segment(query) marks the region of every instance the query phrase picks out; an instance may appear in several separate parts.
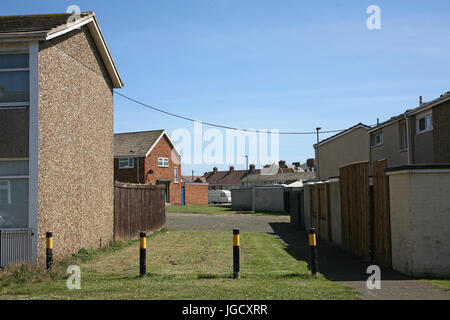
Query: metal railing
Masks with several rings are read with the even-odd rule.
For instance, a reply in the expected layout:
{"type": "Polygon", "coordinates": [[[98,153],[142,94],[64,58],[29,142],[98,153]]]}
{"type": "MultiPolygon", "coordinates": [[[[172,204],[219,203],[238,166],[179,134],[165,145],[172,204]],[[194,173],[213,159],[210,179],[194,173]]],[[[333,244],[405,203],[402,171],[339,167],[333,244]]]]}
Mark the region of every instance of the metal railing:
{"type": "Polygon", "coordinates": [[[32,259],[31,240],[31,230],[27,228],[18,228],[16,229],[0,229],[0,267],[5,267],[12,264],[19,263],[30,263],[32,259]]]}

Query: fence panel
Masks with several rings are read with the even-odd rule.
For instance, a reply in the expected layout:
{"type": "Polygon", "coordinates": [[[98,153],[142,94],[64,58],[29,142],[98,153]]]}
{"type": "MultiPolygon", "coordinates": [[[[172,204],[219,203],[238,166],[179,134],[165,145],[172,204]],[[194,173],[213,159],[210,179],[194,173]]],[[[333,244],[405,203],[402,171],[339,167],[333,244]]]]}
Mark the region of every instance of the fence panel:
{"type": "Polygon", "coordinates": [[[380,160],[373,163],[373,172],[374,180],[373,178],[374,190],[373,194],[374,214],[373,228],[374,252],[374,257],[378,264],[385,267],[392,267],[391,241],[390,214],[389,185],[388,176],[386,176],[384,170],[387,166],[387,160],[380,160]]]}
{"type": "Polygon", "coordinates": [[[166,219],[165,214],[165,200],[164,198],[165,190],[164,186],[148,185],[130,184],[120,183],[116,182],[114,192],[115,196],[114,207],[114,240],[128,240],[138,237],[139,231],[152,231],[163,227],[166,219]]]}
{"type": "Polygon", "coordinates": [[[329,206],[329,197],[328,184],[319,183],[321,184],[314,184],[309,186],[310,190],[310,202],[311,224],[316,230],[317,237],[322,240],[331,241],[330,213],[329,206]]]}
{"type": "Polygon", "coordinates": [[[340,168],[340,189],[341,211],[342,242],[343,248],[362,257],[367,258],[370,254],[370,202],[369,195],[370,191],[369,182],[369,165],[368,161],[364,161],[344,166],[340,168]]]}

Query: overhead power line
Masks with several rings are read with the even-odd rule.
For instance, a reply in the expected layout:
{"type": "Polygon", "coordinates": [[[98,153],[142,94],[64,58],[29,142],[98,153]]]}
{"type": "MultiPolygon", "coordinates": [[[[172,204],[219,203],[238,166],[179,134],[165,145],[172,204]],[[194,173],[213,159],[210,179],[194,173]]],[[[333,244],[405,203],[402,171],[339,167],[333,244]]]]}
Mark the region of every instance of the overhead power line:
{"type": "MultiPolygon", "coordinates": [[[[248,132],[263,133],[268,133],[267,131],[263,130],[247,129],[228,126],[209,122],[205,122],[200,120],[196,120],[185,116],[166,111],[160,108],[154,107],[150,105],[113,90],[114,93],[128,100],[137,104],[161,113],[174,117],[188,121],[195,122],[199,122],[205,125],[226,129],[248,132]]],[[[102,77],[105,76],[92,68],[65,51],[49,40],[48,42],[54,47],[87,69],[96,74],[102,77]]],[[[317,134],[317,131],[303,132],[298,132],[280,131],[278,132],[271,132],[272,134],[289,135],[306,135],[317,134]]],[[[340,130],[332,130],[320,131],[320,133],[336,133],[341,132],[347,129],[342,129],[340,130]]]]}
{"type": "MultiPolygon", "coordinates": [[[[205,125],[226,129],[241,131],[249,132],[264,133],[268,133],[267,131],[251,129],[247,129],[228,126],[218,124],[209,122],[205,122],[200,120],[197,120],[163,110],[152,106],[132,98],[125,95],[114,90],[114,93],[123,97],[137,104],[168,115],[192,122],[200,122],[205,125]]],[[[272,133],[286,135],[299,135],[316,134],[316,131],[312,132],[285,132],[279,131],[281,132],[270,132],[272,133]]],[[[327,131],[322,131],[319,133],[332,133],[341,132],[345,130],[329,130],[327,131]]]]}

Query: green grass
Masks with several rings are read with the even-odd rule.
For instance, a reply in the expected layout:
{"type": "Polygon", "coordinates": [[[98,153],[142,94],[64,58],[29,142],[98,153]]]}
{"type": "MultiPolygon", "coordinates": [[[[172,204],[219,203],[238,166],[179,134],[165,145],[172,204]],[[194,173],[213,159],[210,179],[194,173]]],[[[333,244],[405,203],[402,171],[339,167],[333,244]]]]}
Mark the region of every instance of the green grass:
{"type": "Polygon", "coordinates": [[[272,216],[275,215],[279,216],[280,215],[289,215],[289,213],[280,212],[260,211],[241,211],[233,210],[229,207],[219,206],[213,206],[191,205],[182,206],[178,205],[169,205],[165,207],[167,212],[184,213],[189,213],[212,214],[244,214],[260,216],[268,215],[272,216]]]}
{"type": "Polygon", "coordinates": [[[232,279],[232,240],[228,232],[184,231],[167,231],[156,234],[147,241],[147,276],[142,278],[138,277],[139,269],[139,244],[135,241],[118,244],[108,249],[83,251],[73,257],[70,263],[78,263],[81,269],[81,290],[67,290],[65,268],[68,264],[59,264],[49,273],[41,267],[21,267],[0,272],[0,298],[7,299],[203,299],[207,300],[228,299],[353,299],[358,297],[353,290],[325,279],[320,273],[317,278],[311,277],[306,262],[297,260],[287,252],[287,248],[278,238],[266,233],[246,233],[241,235],[241,280],[232,279]]]}
{"type": "Polygon", "coordinates": [[[433,285],[437,287],[446,291],[450,291],[450,280],[446,279],[434,279],[432,280],[426,280],[429,282],[433,285]]]}

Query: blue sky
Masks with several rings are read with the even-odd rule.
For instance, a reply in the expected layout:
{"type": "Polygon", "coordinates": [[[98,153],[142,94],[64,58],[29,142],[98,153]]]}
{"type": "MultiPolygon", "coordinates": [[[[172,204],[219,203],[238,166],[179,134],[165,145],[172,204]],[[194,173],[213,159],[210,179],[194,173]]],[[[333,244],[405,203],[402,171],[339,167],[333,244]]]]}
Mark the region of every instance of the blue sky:
{"type": "MultiPolygon", "coordinates": [[[[299,1],[252,0],[68,1],[53,1],[10,1],[2,3],[2,15],[65,12],[69,5],[76,4],[84,11],[95,11],[105,37],[126,86],[120,91],[134,98],[174,113],[178,113],[195,119],[243,128],[278,129],[285,131],[313,131],[318,125],[325,130],[344,129],[359,122],[373,125],[378,117],[382,121],[417,105],[420,94],[427,102],[450,90],[450,1],[299,1]],[[366,8],[373,3],[381,8],[382,29],[369,31],[366,27],[366,8]]],[[[116,97],[115,102],[115,132],[138,131],[164,128],[170,133],[179,128],[194,129],[191,123],[160,114],[116,97]]],[[[280,158],[289,162],[304,161],[313,155],[314,136],[280,136],[280,158]]],[[[212,168],[207,165],[183,165],[183,174],[190,174],[192,168],[197,175],[212,168]]],[[[245,168],[241,163],[235,168],[245,168]]]]}

